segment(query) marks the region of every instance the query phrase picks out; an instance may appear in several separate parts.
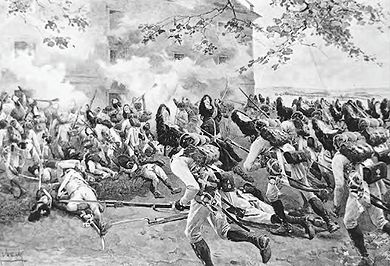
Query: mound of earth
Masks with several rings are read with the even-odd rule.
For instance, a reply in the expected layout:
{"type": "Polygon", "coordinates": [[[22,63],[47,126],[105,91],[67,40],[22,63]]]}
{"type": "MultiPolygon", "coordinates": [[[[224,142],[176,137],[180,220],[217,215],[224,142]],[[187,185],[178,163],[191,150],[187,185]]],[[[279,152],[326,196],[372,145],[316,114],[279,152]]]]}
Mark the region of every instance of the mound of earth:
{"type": "Polygon", "coordinates": [[[106,179],[99,182],[92,183],[91,185],[95,190],[99,199],[129,200],[133,199],[136,196],[145,196],[149,191],[149,187],[151,182],[140,177],[130,178],[126,175],[120,175],[118,179],[112,180],[114,179],[106,179]]]}

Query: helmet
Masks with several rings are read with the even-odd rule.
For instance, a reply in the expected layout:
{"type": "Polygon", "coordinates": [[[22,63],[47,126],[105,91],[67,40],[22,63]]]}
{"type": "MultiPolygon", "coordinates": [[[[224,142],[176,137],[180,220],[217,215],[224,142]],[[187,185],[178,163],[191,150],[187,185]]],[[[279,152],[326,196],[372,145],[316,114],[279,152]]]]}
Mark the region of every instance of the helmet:
{"type": "Polygon", "coordinates": [[[282,169],[280,165],[278,160],[273,158],[272,158],[268,160],[266,166],[267,172],[271,175],[276,176],[281,174],[282,173],[282,169]]]}

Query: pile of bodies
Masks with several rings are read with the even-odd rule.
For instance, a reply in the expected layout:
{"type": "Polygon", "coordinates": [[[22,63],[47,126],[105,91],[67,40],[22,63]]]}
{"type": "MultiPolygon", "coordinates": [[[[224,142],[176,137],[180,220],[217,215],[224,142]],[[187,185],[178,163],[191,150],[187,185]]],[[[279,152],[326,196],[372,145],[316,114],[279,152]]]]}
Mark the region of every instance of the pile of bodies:
{"type": "Polygon", "coordinates": [[[198,258],[206,265],[213,265],[209,248],[202,235],[202,226],[209,222],[220,237],[235,242],[250,242],[259,250],[263,264],[271,259],[271,239],[248,227],[260,224],[271,225],[271,234],[290,235],[296,227],[312,240],[319,227],[334,235],[340,228],[334,218],[343,214],[344,224],[361,257],[360,265],[373,265],[357,220],[366,209],[374,225],[390,235],[390,222],[385,218],[390,206],[383,200],[390,184],[387,174],[387,165],[390,161],[389,131],[386,124],[390,113],[387,99],[381,102],[369,101],[367,111],[360,101],[349,101],[343,104],[338,101],[331,103],[323,99],[308,103],[301,98],[294,100],[292,107],[284,106],[280,97],[273,103],[267,98],[250,95],[246,107],[236,111],[233,105],[206,95],[195,105],[187,99],[174,100],[178,110],[174,118],[166,104],[160,104],[155,117],[155,133],[151,129],[150,122],[152,115],[139,103],[121,105],[121,101],[113,100],[108,107],[92,109],[91,104],[61,114],[51,101],[45,109],[38,108],[35,100],[19,90],[12,96],[2,94],[0,114],[2,153],[8,179],[15,182],[25,168],[40,181],[36,202],[29,217],[30,222],[50,214],[50,209],[55,207],[77,215],[95,225],[101,235],[106,234],[110,225],[103,222],[101,198],[122,198],[118,190],[102,196],[93,188],[108,186],[114,182],[139,178],[150,182],[149,189],[155,198],[164,198],[163,194],[156,189],[160,181],[175,195],[181,196],[172,206],[181,213],[189,208],[185,233],[198,258]],[[286,202],[282,202],[282,188],[299,191],[305,205],[300,212],[289,213],[285,209],[286,202]],[[158,158],[169,158],[171,172],[185,184],[185,191],[172,185],[163,168],[164,162],[158,158]],[[237,144],[229,137],[233,123],[237,125],[244,137],[248,137],[249,150],[237,144]],[[255,184],[260,180],[267,180],[267,191],[261,191],[255,184]],[[247,152],[246,158],[240,158],[237,148],[247,152]],[[3,111],[6,104],[13,105],[8,115],[3,111]],[[333,200],[333,207],[329,208],[325,201],[333,200]],[[237,179],[244,180],[242,187],[237,185],[237,179]],[[344,211],[342,200],[348,197],[344,211]],[[303,211],[310,208],[314,214],[303,211]],[[267,171],[257,172],[260,168],[267,171]]]}

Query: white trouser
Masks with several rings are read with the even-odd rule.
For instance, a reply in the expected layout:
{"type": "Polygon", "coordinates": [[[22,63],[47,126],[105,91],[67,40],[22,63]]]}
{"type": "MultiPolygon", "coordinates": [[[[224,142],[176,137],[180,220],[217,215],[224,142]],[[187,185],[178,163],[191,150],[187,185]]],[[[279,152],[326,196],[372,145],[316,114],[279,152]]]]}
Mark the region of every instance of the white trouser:
{"type": "MultiPolygon", "coordinates": [[[[223,239],[227,239],[227,233],[230,229],[230,225],[227,221],[226,216],[220,211],[215,212],[211,212],[207,207],[199,203],[193,199],[191,202],[190,209],[187,221],[185,232],[186,237],[189,239],[190,243],[195,243],[203,239],[202,234],[202,229],[207,220],[212,227],[218,235],[220,237],[223,239]]],[[[217,204],[221,206],[220,198],[217,204]]]]}

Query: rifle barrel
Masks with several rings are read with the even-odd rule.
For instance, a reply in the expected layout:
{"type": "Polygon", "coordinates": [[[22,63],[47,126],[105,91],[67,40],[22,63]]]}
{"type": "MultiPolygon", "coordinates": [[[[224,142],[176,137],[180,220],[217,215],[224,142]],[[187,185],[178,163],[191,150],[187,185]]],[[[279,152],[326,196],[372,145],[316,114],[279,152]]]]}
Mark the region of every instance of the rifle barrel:
{"type": "Polygon", "coordinates": [[[249,101],[255,106],[257,110],[261,112],[262,114],[266,116],[266,118],[270,118],[269,115],[262,110],[261,109],[256,103],[251,100],[253,99],[249,99],[251,98],[239,87],[240,90],[249,101]]]}
{"type": "Polygon", "coordinates": [[[148,203],[134,202],[124,201],[108,200],[104,200],[106,201],[101,201],[104,202],[106,205],[110,206],[108,205],[116,206],[114,205],[120,206],[133,207],[137,207],[156,208],[167,208],[171,209],[173,206],[173,204],[171,203],[148,203]]]}

